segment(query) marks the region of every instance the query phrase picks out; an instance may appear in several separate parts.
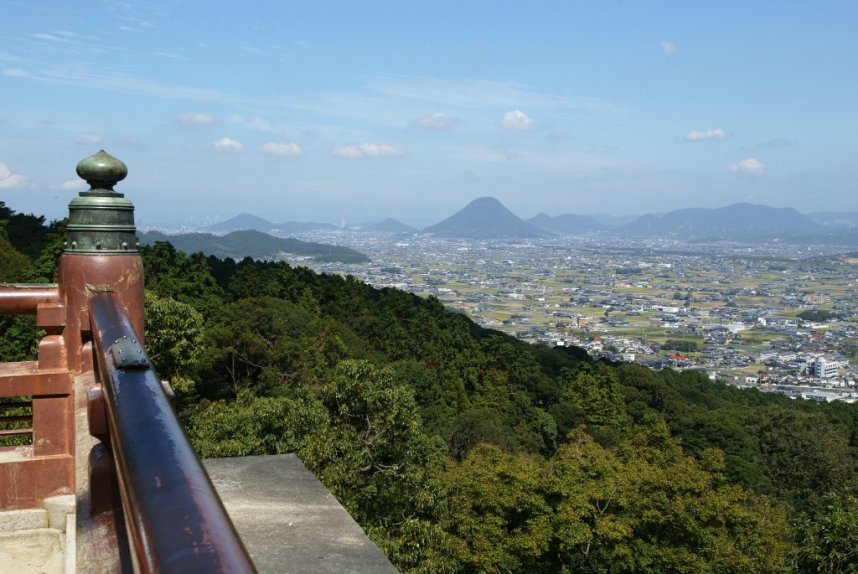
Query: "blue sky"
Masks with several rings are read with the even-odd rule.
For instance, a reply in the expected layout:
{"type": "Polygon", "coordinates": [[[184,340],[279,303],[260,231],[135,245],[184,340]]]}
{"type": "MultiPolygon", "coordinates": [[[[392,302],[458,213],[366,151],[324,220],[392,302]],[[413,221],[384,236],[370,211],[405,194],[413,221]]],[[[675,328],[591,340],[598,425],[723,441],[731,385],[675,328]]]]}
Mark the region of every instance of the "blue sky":
{"type": "Polygon", "coordinates": [[[417,1],[373,2],[196,2],[38,1],[0,1],[0,198],[15,210],[63,217],[68,202],[81,187],[73,170],[78,160],[102,148],[129,164],[129,177],[117,187],[136,203],[138,224],[201,224],[248,211],[275,221],[353,221],[391,216],[418,225],[434,223],[479,196],[494,195],[519,215],[574,213],[640,214],[693,206],[718,207],[743,200],[804,211],[858,211],[858,2],[587,2],[417,1]]]}

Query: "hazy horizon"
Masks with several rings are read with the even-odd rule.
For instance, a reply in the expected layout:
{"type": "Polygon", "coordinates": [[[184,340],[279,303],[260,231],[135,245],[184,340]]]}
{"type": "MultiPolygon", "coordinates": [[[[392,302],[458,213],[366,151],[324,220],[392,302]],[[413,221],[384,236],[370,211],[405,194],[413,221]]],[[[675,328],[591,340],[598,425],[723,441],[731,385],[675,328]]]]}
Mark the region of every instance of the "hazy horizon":
{"type": "Polygon", "coordinates": [[[73,194],[84,188],[73,172],[76,161],[102,148],[129,164],[129,177],[116,188],[134,201],[141,224],[218,222],[246,211],[276,221],[355,221],[391,217],[413,225],[440,221],[479,196],[493,196],[525,220],[539,213],[639,215],[690,207],[721,207],[742,201],[802,211],[858,211],[858,167],[854,162],[858,117],[852,110],[858,90],[858,39],[853,30],[858,4],[842,2],[770,5],[729,2],[707,5],[667,2],[610,6],[579,2],[547,2],[531,6],[486,1],[424,5],[382,2],[365,5],[335,2],[294,5],[266,2],[254,5],[146,4],[83,2],[5,3],[0,29],[0,196],[13,210],[62,217],[73,194]]]}

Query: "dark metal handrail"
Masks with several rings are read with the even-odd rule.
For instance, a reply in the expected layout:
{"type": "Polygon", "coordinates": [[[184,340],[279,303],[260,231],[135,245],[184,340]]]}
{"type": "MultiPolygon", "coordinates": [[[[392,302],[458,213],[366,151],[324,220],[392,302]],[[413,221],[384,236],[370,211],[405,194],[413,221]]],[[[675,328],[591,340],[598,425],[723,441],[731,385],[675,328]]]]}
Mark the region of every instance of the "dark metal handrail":
{"type": "Polygon", "coordinates": [[[256,572],[254,567],[210,480],[181,427],[158,378],[150,365],[124,310],[115,294],[110,292],[99,292],[91,296],[89,306],[94,344],[105,397],[111,448],[115,458],[123,505],[134,555],[141,572],[222,573],[256,572]]]}

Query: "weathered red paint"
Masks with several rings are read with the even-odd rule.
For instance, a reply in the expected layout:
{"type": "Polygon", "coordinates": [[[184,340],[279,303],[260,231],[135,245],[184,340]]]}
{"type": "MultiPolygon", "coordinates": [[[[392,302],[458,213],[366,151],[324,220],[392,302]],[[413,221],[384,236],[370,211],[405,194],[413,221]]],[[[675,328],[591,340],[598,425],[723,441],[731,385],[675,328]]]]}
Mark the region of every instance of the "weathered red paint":
{"type": "Polygon", "coordinates": [[[57,284],[38,285],[34,284],[0,284],[0,314],[35,314],[39,304],[50,303],[55,304],[59,302],[59,293],[57,284]]]}
{"type": "Polygon", "coordinates": [[[66,253],[61,257],[59,272],[59,286],[61,301],[67,309],[66,325],[63,332],[68,352],[68,369],[74,372],[82,372],[85,359],[82,355],[82,333],[90,330],[87,308],[90,295],[95,292],[109,290],[116,295],[126,312],[135,333],[142,342],[144,305],[144,281],[142,261],[138,254],[120,255],[82,255],[66,253]]]}

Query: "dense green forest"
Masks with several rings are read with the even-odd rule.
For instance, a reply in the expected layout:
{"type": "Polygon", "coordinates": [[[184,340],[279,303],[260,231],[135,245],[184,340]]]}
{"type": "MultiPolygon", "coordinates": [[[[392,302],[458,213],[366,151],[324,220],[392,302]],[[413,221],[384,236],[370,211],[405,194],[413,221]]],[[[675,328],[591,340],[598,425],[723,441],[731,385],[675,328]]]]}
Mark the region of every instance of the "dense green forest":
{"type": "MultiPolygon", "coordinates": [[[[858,504],[855,473],[858,460],[858,405],[822,404],[738,389],[689,371],[654,371],[632,364],[593,362],[579,349],[526,344],[498,332],[481,328],[463,315],[446,310],[439,302],[392,289],[375,289],[350,277],[320,274],[287,264],[189,255],[161,241],[141,249],[146,271],[147,349],[160,374],[170,379],[179,397],[181,419],[198,452],[205,457],[296,452],[403,572],[858,572],[858,504]]],[[[62,239],[62,223],[16,214],[0,203],[0,281],[47,281],[53,275],[62,239]]],[[[37,330],[25,317],[0,318],[0,360],[16,360],[31,353],[37,330]]]]}

